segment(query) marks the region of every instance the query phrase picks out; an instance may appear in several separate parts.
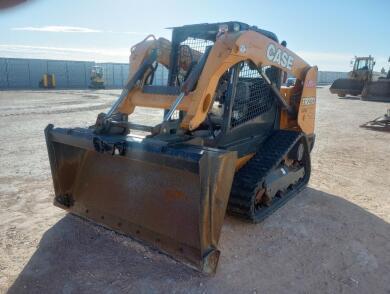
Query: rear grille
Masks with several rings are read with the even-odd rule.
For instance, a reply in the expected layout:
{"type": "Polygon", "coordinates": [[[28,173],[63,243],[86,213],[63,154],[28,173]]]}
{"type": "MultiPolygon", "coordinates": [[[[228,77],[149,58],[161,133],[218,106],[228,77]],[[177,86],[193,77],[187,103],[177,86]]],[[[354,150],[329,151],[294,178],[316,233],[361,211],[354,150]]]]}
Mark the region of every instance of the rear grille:
{"type": "Polygon", "coordinates": [[[230,124],[231,128],[235,127],[253,119],[271,110],[274,103],[273,93],[270,87],[258,72],[256,68],[251,69],[247,61],[240,64],[239,68],[241,68],[236,88],[232,110],[232,115],[230,124]]]}

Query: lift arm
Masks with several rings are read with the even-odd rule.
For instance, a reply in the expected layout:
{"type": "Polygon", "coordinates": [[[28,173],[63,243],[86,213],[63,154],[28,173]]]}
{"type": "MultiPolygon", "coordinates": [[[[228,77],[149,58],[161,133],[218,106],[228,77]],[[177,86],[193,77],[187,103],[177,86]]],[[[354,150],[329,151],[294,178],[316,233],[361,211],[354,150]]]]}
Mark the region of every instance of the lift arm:
{"type": "MultiPolygon", "coordinates": [[[[212,104],[214,94],[220,78],[229,68],[242,61],[250,60],[259,67],[270,66],[276,67],[295,76],[298,80],[302,81],[303,86],[298,116],[298,123],[305,132],[312,133],[314,129],[317,66],[312,67],[296,54],[267,37],[255,31],[244,31],[235,33],[224,34],[217,39],[209,54],[201,74],[198,79],[196,88],[182,97],[177,109],[184,110],[186,114],[180,126],[185,129],[194,130],[206,119],[208,111],[212,104]]],[[[139,106],[170,109],[177,96],[160,94],[159,95],[143,93],[141,87],[133,87],[119,107],[120,112],[129,114],[133,112],[135,106],[139,106]]],[[[171,50],[167,44],[159,41],[149,41],[148,46],[142,42],[134,49],[131,58],[130,71],[134,72],[151,51],[152,48],[159,48],[159,63],[163,56],[167,56],[167,52],[171,50]]],[[[165,59],[165,64],[169,63],[165,59]]],[[[284,98],[280,96],[279,100],[284,98]]]]}

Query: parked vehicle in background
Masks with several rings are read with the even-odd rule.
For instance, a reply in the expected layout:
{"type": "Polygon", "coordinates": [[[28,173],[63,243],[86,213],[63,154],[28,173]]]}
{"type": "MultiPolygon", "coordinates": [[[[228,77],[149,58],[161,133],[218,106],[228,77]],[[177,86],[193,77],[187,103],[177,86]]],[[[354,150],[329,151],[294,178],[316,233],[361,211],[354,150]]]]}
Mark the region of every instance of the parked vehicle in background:
{"type": "Polygon", "coordinates": [[[91,82],[89,86],[89,88],[96,89],[103,89],[105,88],[104,81],[104,74],[103,67],[101,66],[93,66],[91,72],[91,82]]]}
{"type": "Polygon", "coordinates": [[[362,100],[390,100],[390,80],[389,75],[385,75],[374,71],[375,59],[370,55],[367,57],[355,57],[353,69],[349,74],[347,78],[339,79],[335,80],[331,86],[329,91],[333,94],[336,94],[340,97],[344,97],[347,95],[351,95],[355,96],[360,95],[362,100]]]}
{"type": "Polygon", "coordinates": [[[286,82],[286,85],[287,87],[294,86],[296,82],[296,78],[288,78],[286,82]]]}

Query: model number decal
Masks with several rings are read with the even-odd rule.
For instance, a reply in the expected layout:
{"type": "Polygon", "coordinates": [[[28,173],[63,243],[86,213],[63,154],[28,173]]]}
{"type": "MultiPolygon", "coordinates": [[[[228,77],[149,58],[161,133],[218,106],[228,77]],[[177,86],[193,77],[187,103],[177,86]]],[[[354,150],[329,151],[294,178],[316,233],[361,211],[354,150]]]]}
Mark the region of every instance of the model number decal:
{"type": "Polygon", "coordinates": [[[303,98],[302,101],[303,105],[312,105],[316,103],[316,98],[314,97],[305,97],[307,98],[303,98]]]}
{"type": "Polygon", "coordinates": [[[294,58],[294,57],[290,55],[285,51],[281,49],[276,47],[273,43],[270,43],[267,48],[266,56],[269,61],[276,63],[287,69],[291,70],[293,64],[294,58]]]}

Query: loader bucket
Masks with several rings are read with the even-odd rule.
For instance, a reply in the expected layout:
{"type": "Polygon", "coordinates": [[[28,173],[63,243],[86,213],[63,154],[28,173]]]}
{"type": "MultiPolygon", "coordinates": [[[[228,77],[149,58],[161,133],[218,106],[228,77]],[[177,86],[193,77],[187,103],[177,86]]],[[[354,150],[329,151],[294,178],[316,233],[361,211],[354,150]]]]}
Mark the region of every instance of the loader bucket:
{"type": "Polygon", "coordinates": [[[362,100],[381,101],[386,102],[390,102],[390,79],[379,79],[379,80],[367,83],[364,88],[362,94],[362,100]]]}
{"type": "Polygon", "coordinates": [[[348,95],[354,95],[352,96],[360,95],[362,92],[364,86],[364,82],[360,80],[348,79],[338,79],[333,82],[333,83],[330,88],[330,92],[333,94],[337,94],[341,97],[348,95]]]}
{"type": "Polygon", "coordinates": [[[88,129],[69,129],[55,128],[51,124],[45,129],[45,133],[55,192],[55,205],[73,213],[121,233],[128,235],[157,249],[206,273],[214,273],[219,257],[218,242],[225,214],[236,163],[236,152],[226,151],[187,144],[171,145],[150,142],[129,136],[98,136],[88,129]]]}

